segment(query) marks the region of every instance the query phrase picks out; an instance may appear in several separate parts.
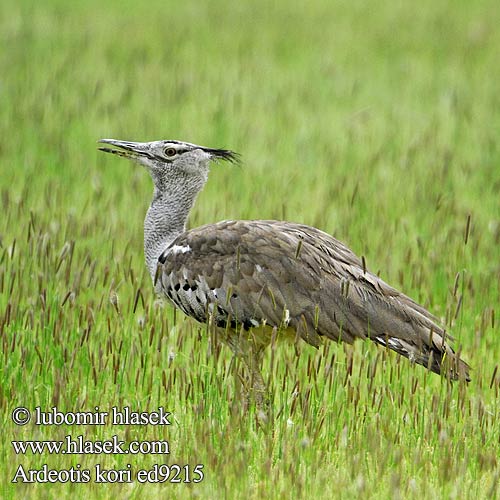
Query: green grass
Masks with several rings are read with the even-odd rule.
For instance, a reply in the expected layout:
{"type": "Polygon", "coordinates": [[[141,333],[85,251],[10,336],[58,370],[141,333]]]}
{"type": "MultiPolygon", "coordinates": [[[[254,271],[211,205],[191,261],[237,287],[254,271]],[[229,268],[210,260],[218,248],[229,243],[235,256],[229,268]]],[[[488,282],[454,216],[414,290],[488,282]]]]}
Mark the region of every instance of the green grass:
{"type": "Polygon", "coordinates": [[[287,2],[83,2],[4,0],[0,7],[0,341],[2,348],[0,395],[2,498],[36,497],[143,498],[154,496],[216,498],[491,498],[499,493],[500,465],[499,339],[500,267],[500,64],[500,10],[495,0],[476,2],[426,1],[418,3],[319,1],[291,4],[287,2]],[[451,384],[372,345],[360,343],[353,348],[329,343],[318,351],[306,346],[280,345],[265,358],[264,373],[274,394],[272,419],[266,428],[259,427],[254,408],[245,408],[237,381],[241,368],[228,349],[212,345],[204,328],[156,301],[142,257],[142,220],[153,189],[146,173],[134,165],[96,152],[96,140],[103,137],[137,140],[168,138],[235,149],[243,154],[243,168],[216,166],[191,216],[191,226],[228,218],[281,218],[315,225],[341,239],[366,260],[370,268],[442,317],[473,369],[470,385],[451,384]],[[104,467],[142,469],[160,463],[204,464],[205,479],[199,484],[10,484],[19,464],[32,470],[46,463],[53,469],[104,467]],[[175,416],[169,427],[14,426],[10,414],[16,406],[48,409],[54,405],[68,412],[128,406],[143,411],[164,407],[175,416]],[[88,439],[169,440],[171,455],[14,455],[11,440],[56,440],[70,434],[88,439]]]}

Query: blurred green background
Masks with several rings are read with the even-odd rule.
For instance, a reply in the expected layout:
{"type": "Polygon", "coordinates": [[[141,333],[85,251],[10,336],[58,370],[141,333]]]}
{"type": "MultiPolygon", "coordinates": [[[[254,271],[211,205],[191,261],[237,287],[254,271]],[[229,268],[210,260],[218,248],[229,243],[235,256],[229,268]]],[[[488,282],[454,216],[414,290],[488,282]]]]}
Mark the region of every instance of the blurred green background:
{"type": "MultiPolygon", "coordinates": [[[[83,494],[99,497],[155,494],[271,498],[348,495],[483,498],[496,494],[499,476],[498,374],[500,271],[500,8],[497,1],[365,2],[361,1],[147,2],[45,1],[3,0],[0,6],[0,331],[3,353],[0,405],[5,439],[55,439],[53,429],[16,428],[9,419],[13,406],[58,405],[68,411],[126,403],[171,406],[186,430],[174,451],[190,459],[211,461],[205,482],[187,489],[151,486],[84,486],[12,485],[4,490],[5,497],[83,494]],[[367,260],[368,267],[443,318],[474,370],[468,389],[444,382],[383,352],[383,369],[375,370],[382,350],[364,344],[346,352],[338,345],[334,370],[313,379],[307,363],[325,363],[326,353],[303,348],[301,360],[294,362],[293,347],[278,348],[273,366],[266,365],[278,410],[272,431],[259,429],[251,412],[236,410],[238,395],[232,384],[233,361],[224,348],[213,360],[200,327],[156,306],[142,256],[142,221],[152,193],[151,179],[140,168],[97,152],[96,141],[103,137],[135,140],[178,139],[214,147],[226,147],[242,153],[243,167],[215,166],[191,216],[190,226],[233,218],[277,218],[312,224],[339,238],[367,260]],[[374,363],[375,388],[367,383],[366,364],[374,363]],[[361,368],[349,374],[350,355],[361,368]]],[[[9,481],[19,461],[7,444],[1,455],[9,481]]],[[[58,467],[69,467],[65,457],[44,457],[58,467]]],[[[41,457],[23,459],[30,466],[41,457]]]]}

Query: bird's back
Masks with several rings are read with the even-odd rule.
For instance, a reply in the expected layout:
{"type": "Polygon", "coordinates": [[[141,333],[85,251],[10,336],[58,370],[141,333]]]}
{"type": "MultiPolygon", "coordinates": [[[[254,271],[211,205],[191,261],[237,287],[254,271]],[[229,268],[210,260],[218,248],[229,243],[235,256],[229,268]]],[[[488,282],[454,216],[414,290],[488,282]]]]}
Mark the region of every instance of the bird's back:
{"type": "Polygon", "coordinates": [[[249,329],[264,324],[281,328],[292,328],[309,344],[319,346],[322,337],[350,342],[357,338],[368,338],[440,374],[443,358],[448,357],[453,376],[459,375],[468,378],[468,366],[455,355],[448,342],[450,338],[427,310],[365,269],[362,261],[344,244],[322,231],[305,225],[277,221],[256,220],[252,221],[224,221],[199,227],[183,233],[171,243],[159,258],[160,268],[158,287],[173,303],[188,315],[203,323],[211,317],[217,326],[249,329]]]}

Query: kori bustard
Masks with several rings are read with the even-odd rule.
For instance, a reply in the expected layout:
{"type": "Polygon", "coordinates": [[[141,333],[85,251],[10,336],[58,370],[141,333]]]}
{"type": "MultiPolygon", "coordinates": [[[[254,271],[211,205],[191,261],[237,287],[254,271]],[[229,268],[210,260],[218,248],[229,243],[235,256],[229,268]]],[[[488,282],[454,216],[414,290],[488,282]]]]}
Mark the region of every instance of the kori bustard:
{"type": "Polygon", "coordinates": [[[146,264],[156,289],[185,314],[203,323],[207,322],[217,330],[219,336],[245,363],[249,371],[256,405],[261,406],[265,403],[266,387],[260,369],[263,351],[277,334],[288,332],[318,348],[323,338],[351,343],[357,338],[367,339],[386,347],[436,373],[445,372],[449,378],[469,380],[469,367],[452,349],[449,336],[436,319],[424,308],[367,270],[363,262],[344,244],[318,229],[301,224],[269,220],[230,220],[186,230],[186,221],[197,196],[207,181],[210,161],[238,162],[238,155],[230,150],[210,148],[170,139],[143,143],[102,138],[100,150],[130,159],[145,167],[153,178],[154,188],[153,198],[144,222],[144,249],[146,264]]]}

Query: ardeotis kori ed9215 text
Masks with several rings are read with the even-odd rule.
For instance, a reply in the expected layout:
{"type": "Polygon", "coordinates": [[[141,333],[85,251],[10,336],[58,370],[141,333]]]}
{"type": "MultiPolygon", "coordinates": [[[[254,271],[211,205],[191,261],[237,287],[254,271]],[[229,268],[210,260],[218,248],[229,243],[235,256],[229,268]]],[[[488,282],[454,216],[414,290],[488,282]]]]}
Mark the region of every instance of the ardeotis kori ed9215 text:
{"type": "Polygon", "coordinates": [[[166,140],[141,143],[102,138],[100,150],[130,159],[146,167],[154,181],[154,194],[144,222],[144,250],[147,267],[157,290],[187,315],[201,322],[207,322],[217,330],[219,336],[248,367],[256,404],[262,408],[266,397],[266,387],[260,369],[263,351],[277,333],[286,331],[314,346],[319,346],[323,338],[352,343],[356,338],[367,339],[386,347],[439,374],[443,372],[452,379],[469,379],[469,367],[453,350],[449,342],[451,338],[427,310],[364,268],[363,262],[344,244],[320,230],[301,224],[269,220],[224,221],[186,230],[186,221],[197,196],[207,181],[210,161],[224,160],[235,163],[239,155],[229,150],[208,148],[180,141],[166,140]]]}

